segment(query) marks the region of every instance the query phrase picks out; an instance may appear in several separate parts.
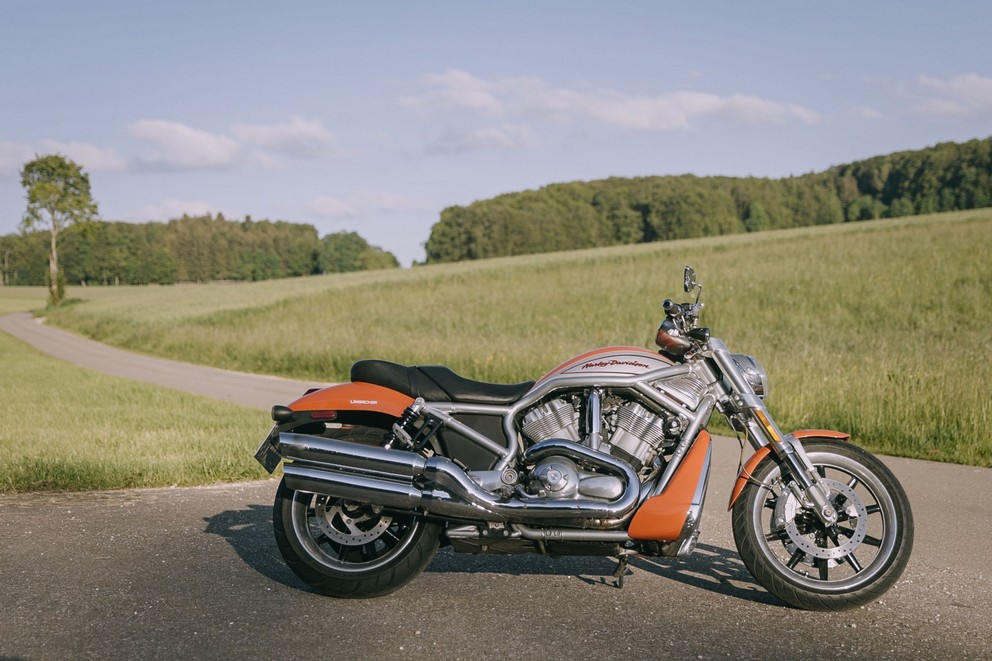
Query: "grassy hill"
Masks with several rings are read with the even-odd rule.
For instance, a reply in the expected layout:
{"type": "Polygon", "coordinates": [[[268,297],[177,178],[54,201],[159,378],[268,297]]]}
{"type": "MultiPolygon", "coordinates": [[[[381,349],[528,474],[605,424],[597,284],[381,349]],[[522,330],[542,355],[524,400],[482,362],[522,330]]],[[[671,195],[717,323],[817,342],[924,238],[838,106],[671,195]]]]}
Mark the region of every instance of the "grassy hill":
{"type": "Polygon", "coordinates": [[[888,454],[992,466],[988,388],[992,375],[988,353],[992,330],[992,209],[430,266],[415,269],[335,275],[255,283],[132,288],[70,289],[70,297],[81,300],[50,315],[51,323],[124,348],[226,368],[304,378],[345,379],[354,359],[376,357],[412,364],[445,364],[469,377],[506,382],[535,378],[576,353],[599,346],[621,344],[650,346],[661,315],[660,300],[679,297],[682,265],[693,264],[704,285],[704,322],[734,350],[756,355],[769,370],[772,386],[770,405],[784,428],[818,427],[848,430],[865,446],[888,454]]]}

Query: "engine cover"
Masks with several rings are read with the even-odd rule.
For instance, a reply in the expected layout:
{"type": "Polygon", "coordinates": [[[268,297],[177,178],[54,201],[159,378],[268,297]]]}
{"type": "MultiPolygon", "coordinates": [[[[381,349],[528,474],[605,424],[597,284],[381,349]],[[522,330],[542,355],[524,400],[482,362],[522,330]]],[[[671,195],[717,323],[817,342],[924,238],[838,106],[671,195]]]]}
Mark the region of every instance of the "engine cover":
{"type": "Polygon", "coordinates": [[[624,482],[617,477],[581,470],[570,458],[559,456],[545,458],[531,471],[528,481],[528,492],[548,499],[572,499],[581,497],[600,499],[611,501],[620,498],[624,491],[624,482]]]}
{"type": "Polygon", "coordinates": [[[530,492],[546,497],[557,498],[573,498],[578,494],[580,478],[578,468],[574,462],[564,457],[550,457],[537,465],[531,473],[529,482],[530,492]]]}

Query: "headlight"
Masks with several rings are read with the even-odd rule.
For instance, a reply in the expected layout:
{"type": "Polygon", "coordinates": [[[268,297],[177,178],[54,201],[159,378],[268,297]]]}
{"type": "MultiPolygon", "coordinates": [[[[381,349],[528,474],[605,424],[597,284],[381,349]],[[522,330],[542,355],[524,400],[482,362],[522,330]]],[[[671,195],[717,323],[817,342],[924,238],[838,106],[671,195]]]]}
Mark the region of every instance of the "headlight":
{"type": "Polygon", "coordinates": [[[752,356],[741,354],[733,354],[732,356],[735,363],[755,393],[763,399],[768,397],[770,391],[767,373],[761,364],[752,356]]]}

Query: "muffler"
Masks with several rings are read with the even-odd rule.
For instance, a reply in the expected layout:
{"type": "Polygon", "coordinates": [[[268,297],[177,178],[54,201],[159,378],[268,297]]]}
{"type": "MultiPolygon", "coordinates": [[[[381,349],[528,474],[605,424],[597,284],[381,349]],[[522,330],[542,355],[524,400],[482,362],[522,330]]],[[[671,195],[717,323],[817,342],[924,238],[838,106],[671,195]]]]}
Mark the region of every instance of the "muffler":
{"type": "Polygon", "coordinates": [[[478,485],[467,472],[446,457],[425,458],[414,453],[301,434],[280,433],[279,450],[283,457],[293,462],[283,465],[287,485],[293,489],[402,510],[430,512],[435,515],[479,521],[503,521],[533,523],[560,522],[584,522],[589,527],[616,527],[631,513],[638,502],[639,484],[636,473],[625,463],[570,441],[554,439],[533,445],[522,457],[522,464],[531,465],[551,455],[565,456],[579,463],[590,464],[620,477],[625,483],[624,492],[615,500],[529,498],[525,496],[505,498],[478,485]]]}

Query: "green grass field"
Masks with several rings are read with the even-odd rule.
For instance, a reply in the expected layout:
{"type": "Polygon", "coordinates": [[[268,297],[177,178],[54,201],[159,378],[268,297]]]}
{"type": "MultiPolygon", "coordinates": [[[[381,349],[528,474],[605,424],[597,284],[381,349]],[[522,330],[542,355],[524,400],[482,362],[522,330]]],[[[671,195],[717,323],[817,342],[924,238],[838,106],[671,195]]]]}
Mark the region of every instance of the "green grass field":
{"type": "Polygon", "coordinates": [[[992,467],[988,387],[992,382],[992,363],[987,356],[992,326],[992,209],[930,216],[492,260],[399,270],[252,283],[133,288],[70,288],[69,297],[79,301],[50,314],[51,323],[124,348],[231,369],[323,380],[344,380],[353,361],[371,356],[412,364],[446,364],[466,376],[505,383],[535,378],[574,354],[602,345],[627,344],[649,347],[661,317],[660,300],[680,297],[682,265],[693,264],[703,285],[704,323],[735,350],[756,355],[770,371],[772,390],[769,403],[783,428],[832,428],[851,432],[864,447],[888,454],[992,467]]]}
{"type": "Polygon", "coordinates": [[[262,437],[269,423],[264,412],[105,375],[76,367],[43,355],[20,341],[0,332],[0,493],[42,490],[82,490],[198,484],[263,478],[267,476],[251,455],[251,445],[262,437]]]}

